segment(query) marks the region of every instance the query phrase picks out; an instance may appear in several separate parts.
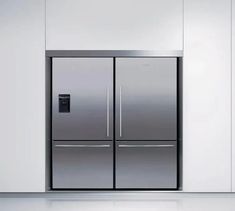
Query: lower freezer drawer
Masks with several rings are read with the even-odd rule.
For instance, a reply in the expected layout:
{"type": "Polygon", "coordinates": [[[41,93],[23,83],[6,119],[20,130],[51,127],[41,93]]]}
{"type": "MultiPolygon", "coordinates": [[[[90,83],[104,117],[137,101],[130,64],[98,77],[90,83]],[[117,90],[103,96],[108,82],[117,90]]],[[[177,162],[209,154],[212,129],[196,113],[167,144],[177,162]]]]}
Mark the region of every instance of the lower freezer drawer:
{"type": "Polygon", "coordinates": [[[53,141],[52,164],[52,189],[90,189],[109,188],[113,188],[113,141],[53,141]]]}
{"type": "Polygon", "coordinates": [[[177,189],[177,141],[116,141],[116,188],[122,189],[142,189],[177,189]]]}

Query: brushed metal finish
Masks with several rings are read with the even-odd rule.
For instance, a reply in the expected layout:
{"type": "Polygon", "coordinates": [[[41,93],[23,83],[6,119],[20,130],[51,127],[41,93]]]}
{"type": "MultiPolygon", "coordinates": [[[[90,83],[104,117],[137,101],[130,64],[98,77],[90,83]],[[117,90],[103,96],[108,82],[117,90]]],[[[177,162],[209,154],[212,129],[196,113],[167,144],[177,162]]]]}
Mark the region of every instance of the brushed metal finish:
{"type": "Polygon", "coordinates": [[[116,154],[116,188],[147,188],[151,189],[158,188],[177,188],[177,141],[117,141],[116,144],[117,153],[116,154]],[[172,145],[172,147],[144,147],[146,144],[149,145],[161,146],[166,145],[172,145]],[[121,145],[133,145],[133,147],[117,147],[121,145]]]}
{"type": "Polygon", "coordinates": [[[113,59],[109,58],[53,58],[53,76],[52,81],[53,97],[52,130],[53,140],[112,140],[112,119],[113,115],[111,115],[113,111],[113,93],[109,91],[113,89],[113,59]],[[70,94],[71,98],[71,109],[70,113],[58,113],[58,94],[70,94]]]}
{"type": "Polygon", "coordinates": [[[116,58],[116,81],[117,87],[121,87],[117,91],[116,103],[121,107],[116,109],[117,117],[116,125],[117,135],[116,140],[177,140],[177,70],[177,62],[176,58],[116,58]]]}
{"type": "Polygon", "coordinates": [[[162,51],[140,50],[47,50],[46,52],[46,56],[49,57],[182,57],[183,55],[183,51],[181,50],[170,50],[166,51],[160,50],[162,51]]]}
{"type": "Polygon", "coordinates": [[[113,152],[112,141],[53,141],[53,188],[65,188],[69,189],[78,188],[113,188],[113,152]],[[65,145],[63,146],[70,145],[73,147],[57,147],[65,145]],[[76,144],[79,147],[75,147],[76,144]]]}
{"type": "Polygon", "coordinates": [[[124,147],[128,148],[129,146],[129,148],[144,147],[148,147],[152,148],[155,147],[159,148],[164,147],[162,148],[167,147],[173,147],[176,145],[168,145],[170,144],[161,145],[157,144],[159,145],[150,144],[146,145],[147,144],[139,145],[132,145],[134,144],[130,145],[126,144],[127,145],[121,144],[119,144],[118,147],[122,147],[126,148],[124,147]]]}
{"type": "Polygon", "coordinates": [[[88,144],[79,145],[69,144],[71,145],[65,144],[61,144],[63,145],[58,144],[60,145],[55,145],[55,147],[63,147],[61,148],[65,147],[63,148],[70,147],[96,147],[101,148],[106,147],[110,147],[110,145],[86,145],[88,144]]]}
{"type": "Polygon", "coordinates": [[[119,92],[119,136],[122,137],[122,88],[120,85],[119,92]]]}
{"type": "Polygon", "coordinates": [[[109,123],[110,125],[109,121],[110,117],[109,110],[110,106],[109,105],[110,101],[109,97],[110,99],[109,94],[109,88],[107,88],[107,108],[106,106],[107,112],[107,129],[106,134],[107,132],[107,137],[109,137],[109,123]]]}

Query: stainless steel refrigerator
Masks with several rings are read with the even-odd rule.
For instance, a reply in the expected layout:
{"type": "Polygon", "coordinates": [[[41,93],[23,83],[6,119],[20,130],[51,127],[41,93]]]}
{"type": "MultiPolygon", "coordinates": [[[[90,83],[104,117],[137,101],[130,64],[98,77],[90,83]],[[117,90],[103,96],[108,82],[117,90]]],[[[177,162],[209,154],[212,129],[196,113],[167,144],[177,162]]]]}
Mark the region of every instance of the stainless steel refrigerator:
{"type": "Polygon", "coordinates": [[[52,189],[177,189],[177,85],[177,58],[119,57],[85,57],[75,58],[52,58],[52,125],[51,129],[52,137],[52,189]]]}

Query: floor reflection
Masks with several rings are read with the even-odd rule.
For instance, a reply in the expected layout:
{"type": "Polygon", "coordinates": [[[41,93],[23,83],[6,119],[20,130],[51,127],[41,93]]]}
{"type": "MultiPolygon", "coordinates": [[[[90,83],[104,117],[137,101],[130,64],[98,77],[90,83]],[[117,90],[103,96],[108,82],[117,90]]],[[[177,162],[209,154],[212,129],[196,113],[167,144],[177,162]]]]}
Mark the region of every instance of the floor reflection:
{"type": "Polygon", "coordinates": [[[88,193],[80,194],[82,193],[70,194],[56,194],[0,194],[0,211],[26,211],[30,210],[35,211],[222,211],[235,211],[235,194],[197,194],[175,193],[166,193],[162,194],[158,193],[110,193],[88,193]]]}

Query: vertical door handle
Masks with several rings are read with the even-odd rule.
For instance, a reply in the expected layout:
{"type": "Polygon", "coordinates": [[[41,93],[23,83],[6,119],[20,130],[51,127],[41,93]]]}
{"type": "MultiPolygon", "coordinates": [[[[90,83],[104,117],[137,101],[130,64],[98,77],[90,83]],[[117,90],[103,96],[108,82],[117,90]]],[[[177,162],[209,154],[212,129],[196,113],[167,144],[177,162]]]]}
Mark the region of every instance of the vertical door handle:
{"type": "Polygon", "coordinates": [[[120,114],[119,119],[120,117],[119,125],[120,123],[119,128],[120,126],[119,133],[120,137],[122,137],[122,88],[120,85],[119,90],[119,99],[120,97],[119,101],[120,99],[119,110],[119,116],[120,114]]]}
{"type": "Polygon", "coordinates": [[[110,119],[109,114],[110,116],[109,111],[109,100],[110,102],[109,97],[110,97],[109,94],[109,88],[107,88],[107,98],[106,107],[107,105],[106,112],[106,125],[107,123],[106,130],[106,134],[108,138],[109,136],[109,117],[110,119]]]}

